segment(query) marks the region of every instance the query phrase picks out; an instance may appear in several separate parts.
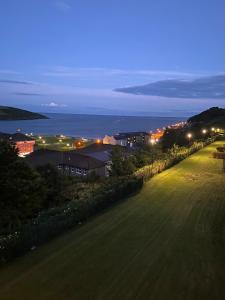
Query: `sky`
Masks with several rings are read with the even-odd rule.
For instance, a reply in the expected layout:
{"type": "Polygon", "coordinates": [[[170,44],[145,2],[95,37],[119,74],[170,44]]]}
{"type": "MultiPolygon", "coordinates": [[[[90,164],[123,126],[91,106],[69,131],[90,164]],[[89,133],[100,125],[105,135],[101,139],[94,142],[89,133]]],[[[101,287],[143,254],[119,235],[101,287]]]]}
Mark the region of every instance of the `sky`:
{"type": "Polygon", "coordinates": [[[81,0],[0,0],[0,104],[19,107],[44,112],[58,112],[137,115],[189,115],[211,106],[225,106],[225,100],[191,99],[176,99],[158,97],[136,96],[117,93],[112,90],[119,87],[144,84],[160,80],[173,79],[186,79],[190,80],[198,77],[225,74],[225,0],[81,0]]]}

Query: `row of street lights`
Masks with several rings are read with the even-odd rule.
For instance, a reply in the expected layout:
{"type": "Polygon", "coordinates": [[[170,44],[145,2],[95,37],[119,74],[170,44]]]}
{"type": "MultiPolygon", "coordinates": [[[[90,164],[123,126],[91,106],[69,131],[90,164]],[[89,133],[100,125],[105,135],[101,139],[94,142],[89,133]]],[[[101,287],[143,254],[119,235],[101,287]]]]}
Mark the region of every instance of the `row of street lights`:
{"type": "MultiPolygon", "coordinates": [[[[211,129],[212,132],[217,132],[218,134],[221,130],[222,129],[218,128],[217,129],[213,127],[211,129]]],[[[190,142],[191,138],[192,140],[193,134],[189,132],[188,134],[187,132],[187,137],[190,142]]],[[[202,129],[202,131],[201,131],[203,135],[206,135],[208,131],[207,129],[202,129]]]]}

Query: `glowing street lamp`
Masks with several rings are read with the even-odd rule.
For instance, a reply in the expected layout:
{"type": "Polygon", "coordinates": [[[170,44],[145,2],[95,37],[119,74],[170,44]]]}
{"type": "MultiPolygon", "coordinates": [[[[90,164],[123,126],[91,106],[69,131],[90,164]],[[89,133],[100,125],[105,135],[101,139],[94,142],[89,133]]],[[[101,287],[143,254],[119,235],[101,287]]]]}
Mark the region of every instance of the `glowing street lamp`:
{"type": "Polygon", "coordinates": [[[97,144],[100,144],[101,142],[100,138],[99,140],[98,138],[96,141],[97,144]]]}
{"type": "Polygon", "coordinates": [[[206,134],[207,132],[206,128],[205,130],[204,128],[202,131],[203,134],[206,134]]]}
{"type": "Polygon", "coordinates": [[[71,144],[67,143],[67,147],[71,146],[69,145],[71,144]]]}
{"type": "Polygon", "coordinates": [[[152,138],[153,139],[150,139],[151,146],[152,145],[154,145],[156,141],[154,141],[156,140],[152,138]]]}
{"type": "Polygon", "coordinates": [[[213,128],[212,126],[211,131],[213,131],[214,133],[215,129],[214,126],[213,128]]]}
{"type": "Polygon", "coordinates": [[[44,140],[42,140],[42,143],[45,144],[47,142],[44,140]]]}
{"type": "Polygon", "coordinates": [[[192,140],[192,135],[193,134],[189,133],[188,132],[187,137],[190,143],[191,138],[192,140]]]}

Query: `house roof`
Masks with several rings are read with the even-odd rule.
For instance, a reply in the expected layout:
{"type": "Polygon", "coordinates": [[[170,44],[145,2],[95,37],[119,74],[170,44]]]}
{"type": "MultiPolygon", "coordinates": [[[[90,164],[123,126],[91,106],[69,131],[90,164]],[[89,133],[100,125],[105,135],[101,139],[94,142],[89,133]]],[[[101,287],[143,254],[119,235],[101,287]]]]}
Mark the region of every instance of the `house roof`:
{"type": "Polygon", "coordinates": [[[115,139],[118,140],[129,138],[133,137],[142,136],[146,136],[149,134],[146,132],[126,132],[122,133],[119,133],[115,135],[114,136],[115,139]]]}
{"type": "Polygon", "coordinates": [[[97,152],[89,153],[88,155],[96,159],[107,163],[107,162],[111,161],[111,151],[103,151],[101,152],[97,152]]]}
{"type": "Polygon", "coordinates": [[[116,147],[115,145],[107,144],[99,144],[95,143],[93,144],[92,144],[86,147],[76,150],[79,153],[88,154],[92,153],[103,152],[107,151],[111,152],[114,147],[116,147]]]}
{"type": "Polygon", "coordinates": [[[113,149],[119,147],[121,148],[123,152],[127,152],[127,148],[122,146],[117,145],[105,144],[92,144],[84,148],[76,150],[76,152],[90,156],[99,160],[106,163],[110,161],[111,161],[111,154],[113,149]]]}
{"type": "Polygon", "coordinates": [[[89,156],[78,153],[75,151],[71,151],[65,152],[43,149],[35,151],[26,157],[25,160],[31,165],[35,167],[37,166],[44,165],[49,163],[54,165],[58,165],[62,164],[64,165],[68,165],[79,168],[88,170],[100,168],[105,166],[105,163],[99,160],[89,156]]]}

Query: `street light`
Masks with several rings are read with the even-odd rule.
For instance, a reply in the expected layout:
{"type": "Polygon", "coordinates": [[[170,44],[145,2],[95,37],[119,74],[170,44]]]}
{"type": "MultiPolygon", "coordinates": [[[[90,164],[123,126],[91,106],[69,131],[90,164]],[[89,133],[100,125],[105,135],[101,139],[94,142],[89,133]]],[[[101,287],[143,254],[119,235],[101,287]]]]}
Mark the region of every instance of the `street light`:
{"type": "Polygon", "coordinates": [[[206,134],[207,132],[206,128],[205,130],[204,128],[202,131],[203,134],[206,134]]]}
{"type": "Polygon", "coordinates": [[[214,126],[213,128],[212,126],[211,131],[213,131],[214,133],[215,129],[214,126]]]}
{"type": "Polygon", "coordinates": [[[188,133],[187,136],[187,137],[189,141],[189,143],[192,137],[192,133],[188,133]]]}
{"type": "Polygon", "coordinates": [[[155,139],[151,138],[153,139],[150,139],[151,146],[152,145],[156,144],[155,143],[155,139]]]}

